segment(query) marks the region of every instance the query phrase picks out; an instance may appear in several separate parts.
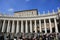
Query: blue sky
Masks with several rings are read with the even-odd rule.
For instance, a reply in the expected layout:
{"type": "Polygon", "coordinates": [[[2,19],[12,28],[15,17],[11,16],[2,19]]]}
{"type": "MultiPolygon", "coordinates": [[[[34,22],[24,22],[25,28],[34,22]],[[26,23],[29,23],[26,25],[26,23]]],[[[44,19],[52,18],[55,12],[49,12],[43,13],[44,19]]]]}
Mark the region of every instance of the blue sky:
{"type": "Polygon", "coordinates": [[[53,9],[56,11],[57,11],[57,7],[59,7],[60,9],[60,0],[0,0],[0,13],[4,14],[8,14],[13,15],[14,13],[12,12],[24,10],[34,9],[38,9],[39,10],[37,11],[43,13],[41,12],[46,11],[47,14],[48,9],[51,13],[53,9]]]}

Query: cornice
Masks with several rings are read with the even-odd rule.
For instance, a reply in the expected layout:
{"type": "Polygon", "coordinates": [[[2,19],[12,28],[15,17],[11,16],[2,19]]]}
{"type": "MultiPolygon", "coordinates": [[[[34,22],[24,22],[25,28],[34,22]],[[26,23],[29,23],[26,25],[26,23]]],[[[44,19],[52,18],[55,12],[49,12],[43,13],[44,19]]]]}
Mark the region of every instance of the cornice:
{"type": "Polygon", "coordinates": [[[57,14],[44,14],[46,15],[42,15],[32,16],[25,16],[27,17],[21,16],[5,16],[1,15],[0,18],[32,18],[43,17],[55,16],[57,16],[57,14]]]}

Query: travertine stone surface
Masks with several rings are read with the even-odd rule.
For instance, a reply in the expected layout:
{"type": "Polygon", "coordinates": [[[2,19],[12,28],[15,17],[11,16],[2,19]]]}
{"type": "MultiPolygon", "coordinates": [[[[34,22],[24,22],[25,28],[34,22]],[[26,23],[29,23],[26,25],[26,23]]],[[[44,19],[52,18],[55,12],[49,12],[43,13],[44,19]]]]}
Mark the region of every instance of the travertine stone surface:
{"type": "Polygon", "coordinates": [[[37,14],[37,10],[23,10],[25,11],[16,12],[15,11],[14,16],[36,16],[37,14]]]}

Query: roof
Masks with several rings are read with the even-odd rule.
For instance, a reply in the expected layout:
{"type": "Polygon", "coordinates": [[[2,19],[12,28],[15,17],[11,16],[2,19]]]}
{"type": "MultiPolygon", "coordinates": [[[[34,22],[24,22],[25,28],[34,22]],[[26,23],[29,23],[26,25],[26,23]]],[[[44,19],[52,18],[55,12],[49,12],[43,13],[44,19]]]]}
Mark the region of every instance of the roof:
{"type": "Polygon", "coordinates": [[[13,12],[15,13],[27,11],[32,11],[36,10],[38,15],[38,10],[36,9],[29,9],[31,10],[27,10],[17,11],[13,12]]]}

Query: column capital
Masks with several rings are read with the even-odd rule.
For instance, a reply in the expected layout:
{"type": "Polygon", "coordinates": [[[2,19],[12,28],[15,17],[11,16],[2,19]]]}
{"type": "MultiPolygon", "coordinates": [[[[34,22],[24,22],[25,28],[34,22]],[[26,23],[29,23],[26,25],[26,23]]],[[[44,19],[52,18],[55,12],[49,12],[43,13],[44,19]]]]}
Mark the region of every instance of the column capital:
{"type": "Polygon", "coordinates": [[[21,20],[16,20],[19,21],[21,20]]]}
{"type": "Polygon", "coordinates": [[[28,21],[26,20],[25,20],[26,22],[28,21]]]}

